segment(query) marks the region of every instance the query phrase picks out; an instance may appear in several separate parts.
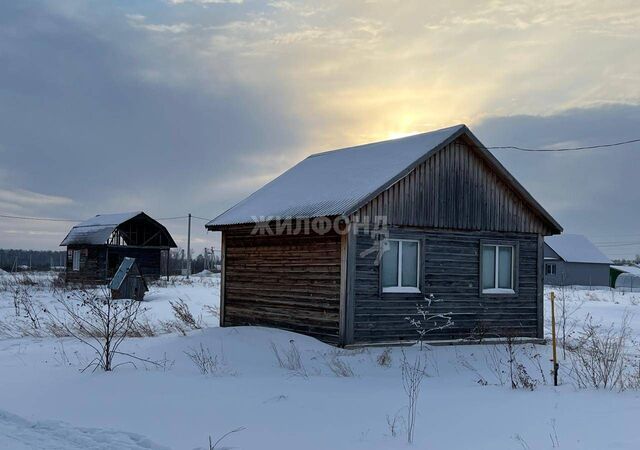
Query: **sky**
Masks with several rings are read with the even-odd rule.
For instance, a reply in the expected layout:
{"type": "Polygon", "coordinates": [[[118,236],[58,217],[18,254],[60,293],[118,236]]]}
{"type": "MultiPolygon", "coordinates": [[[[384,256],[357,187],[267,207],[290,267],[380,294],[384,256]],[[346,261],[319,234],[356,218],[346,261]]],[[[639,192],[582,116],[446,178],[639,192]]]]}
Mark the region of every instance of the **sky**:
{"type": "MultiPolygon", "coordinates": [[[[640,138],[640,4],[636,1],[494,1],[330,0],[326,1],[174,0],[83,1],[79,0],[0,2],[0,214],[81,220],[100,213],[142,210],[157,218],[193,215],[211,219],[311,153],[466,123],[487,146],[512,145],[547,148],[598,144],[640,138]]],[[[522,153],[506,150],[493,152],[568,232],[587,234],[612,259],[640,254],[640,192],[638,186],[640,144],[611,149],[564,153],[522,153]]],[[[56,249],[72,223],[0,219],[0,248],[56,249]]],[[[197,251],[220,242],[215,233],[205,233],[203,220],[194,219],[192,247],[197,251]]],[[[186,219],[163,220],[181,247],[186,243],[186,219]]]]}

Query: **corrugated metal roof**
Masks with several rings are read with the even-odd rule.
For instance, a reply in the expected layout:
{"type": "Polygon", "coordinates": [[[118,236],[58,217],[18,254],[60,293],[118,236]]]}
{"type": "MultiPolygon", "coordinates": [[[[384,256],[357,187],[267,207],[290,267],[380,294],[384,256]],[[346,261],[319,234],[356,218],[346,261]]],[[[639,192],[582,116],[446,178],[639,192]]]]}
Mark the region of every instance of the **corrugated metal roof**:
{"type": "Polygon", "coordinates": [[[590,263],[607,264],[611,264],[610,259],[605,255],[592,243],[584,235],[574,234],[563,234],[561,235],[545,237],[545,243],[566,262],[590,263]]]}
{"type": "Polygon", "coordinates": [[[111,281],[109,284],[109,289],[118,290],[121,286],[131,268],[135,262],[135,258],[125,257],[122,262],[111,281]]]}
{"type": "Polygon", "coordinates": [[[266,219],[307,218],[348,214],[370,195],[401,172],[410,167],[428,152],[440,146],[466,127],[462,124],[448,128],[398,139],[369,144],[321,153],[310,156],[208,223],[207,226],[216,226],[249,223],[254,223],[256,218],[266,219]]]}
{"type": "Polygon", "coordinates": [[[142,211],[97,215],[74,226],[62,242],[60,246],[77,245],[100,245],[105,244],[107,240],[116,228],[121,224],[143,213],[142,211]]]}

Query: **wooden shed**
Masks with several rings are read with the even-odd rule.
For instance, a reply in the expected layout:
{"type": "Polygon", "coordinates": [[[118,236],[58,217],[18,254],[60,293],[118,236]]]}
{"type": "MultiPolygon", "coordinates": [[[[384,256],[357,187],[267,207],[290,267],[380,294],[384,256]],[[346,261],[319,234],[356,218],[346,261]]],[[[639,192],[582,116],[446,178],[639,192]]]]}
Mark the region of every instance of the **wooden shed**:
{"type": "Polygon", "coordinates": [[[209,230],[222,232],[221,326],[254,325],[277,327],[314,336],[326,342],[339,345],[403,342],[417,339],[414,319],[422,319],[417,306],[442,317],[425,326],[438,329],[445,319],[451,324],[426,336],[430,339],[448,340],[500,337],[506,334],[532,338],[543,338],[544,236],[561,233],[561,227],[463,124],[427,133],[312,155],[206,225],[209,230]]]}
{"type": "Polygon", "coordinates": [[[106,284],[112,279],[125,257],[135,258],[141,274],[148,279],[156,279],[160,276],[167,274],[169,249],[177,247],[174,240],[164,226],[141,211],[135,212],[98,215],[73,227],[60,245],[67,247],[65,279],[67,283],[96,284],[106,284]]]}
{"type": "Polygon", "coordinates": [[[145,294],[148,290],[147,284],[138,267],[135,258],[125,257],[108,286],[110,290],[113,299],[130,299],[139,301],[143,300],[145,294]]]}

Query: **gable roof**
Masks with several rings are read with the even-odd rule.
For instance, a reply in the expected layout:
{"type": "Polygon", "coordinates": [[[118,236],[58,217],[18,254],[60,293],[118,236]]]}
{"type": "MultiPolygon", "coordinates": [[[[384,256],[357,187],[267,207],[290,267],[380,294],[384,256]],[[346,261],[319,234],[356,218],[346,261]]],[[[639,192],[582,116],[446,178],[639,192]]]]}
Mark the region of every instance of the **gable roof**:
{"type": "Polygon", "coordinates": [[[79,223],[72,228],[59,246],[78,245],[101,245],[106,244],[108,239],[118,226],[128,221],[141,215],[154,222],[168,234],[171,248],[176,246],[165,227],[150,217],[142,211],[129,212],[108,214],[99,214],[94,217],[79,223]]]}
{"type": "Polygon", "coordinates": [[[374,197],[405,176],[414,168],[442,148],[462,136],[466,137],[480,152],[489,165],[505,179],[508,183],[551,228],[559,232],[563,229],[533,198],[480,142],[464,124],[397,139],[362,145],[311,155],[248,197],[206,224],[206,228],[213,229],[227,225],[246,224],[277,219],[297,219],[330,216],[350,215],[374,197]]]}
{"type": "Polygon", "coordinates": [[[584,235],[574,234],[563,234],[561,235],[545,237],[545,243],[561,258],[566,262],[606,264],[611,264],[609,258],[605,255],[592,243],[584,235]]]}

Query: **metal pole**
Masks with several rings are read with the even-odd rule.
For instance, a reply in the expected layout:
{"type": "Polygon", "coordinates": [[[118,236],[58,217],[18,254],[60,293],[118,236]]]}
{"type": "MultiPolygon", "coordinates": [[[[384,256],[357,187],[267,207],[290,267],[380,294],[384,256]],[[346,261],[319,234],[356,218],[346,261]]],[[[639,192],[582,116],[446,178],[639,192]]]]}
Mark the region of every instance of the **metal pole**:
{"type": "Polygon", "coordinates": [[[553,364],[553,368],[554,386],[558,386],[558,370],[559,366],[557,360],[556,335],[555,309],[555,292],[552,291],[550,294],[551,306],[551,315],[552,337],[552,342],[553,364]]]}
{"type": "Polygon", "coordinates": [[[190,246],[191,236],[191,213],[189,213],[188,216],[188,232],[187,253],[187,274],[186,278],[189,279],[191,272],[192,268],[191,267],[191,250],[190,246]]]}

